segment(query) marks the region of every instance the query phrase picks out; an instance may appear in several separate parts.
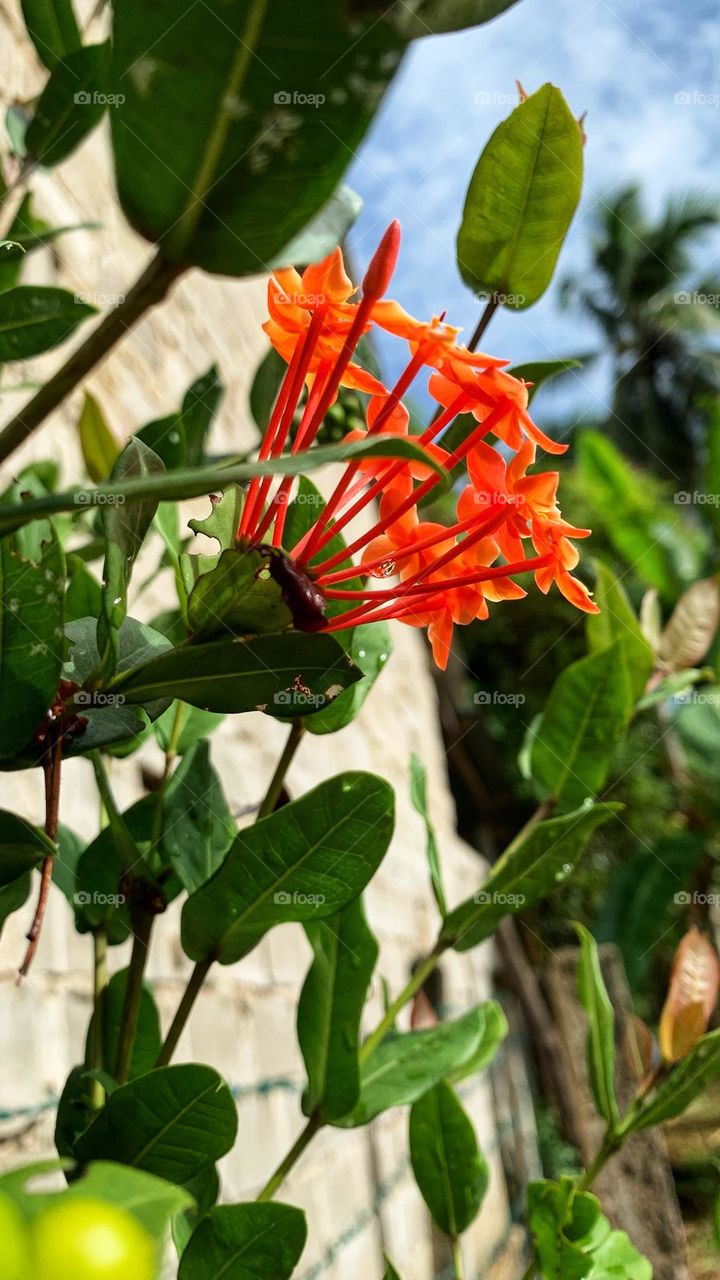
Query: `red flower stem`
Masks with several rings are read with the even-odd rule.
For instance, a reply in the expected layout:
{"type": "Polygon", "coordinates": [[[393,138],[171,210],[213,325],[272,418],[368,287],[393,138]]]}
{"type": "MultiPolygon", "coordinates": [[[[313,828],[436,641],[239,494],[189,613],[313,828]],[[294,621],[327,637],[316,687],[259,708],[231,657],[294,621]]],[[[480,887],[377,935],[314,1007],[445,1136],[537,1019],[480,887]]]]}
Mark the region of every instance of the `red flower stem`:
{"type": "MultiPolygon", "coordinates": [[[[362,464],[358,461],[349,464],[314,527],[293,552],[293,556],[301,549],[306,560],[310,559],[318,547],[321,537],[346,493],[348,487],[362,464]]],[[[421,347],[414,355],[391,391],[378,417],[367,433],[368,437],[379,433],[424,364],[424,353],[425,347],[421,347]]]]}
{"type": "Polygon", "coordinates": [[[482,571],[482,577],[478,573],[448,580],[444,583],[427,584],[427,594],[418,599],[412,593],[409,600],[404,597],[379,611],[370,604],[343,613],[329,623],[323,632],[330,633],[361,624],[395,619],[410,615],[417,615],[418,608],[424,613],[437,604],[443,604],[446,591],[450,589],[480,585],[484,581],[506,577],[512,574],[537,570],[550,562],[551,556],[541,556],[511,565],[494,566],[482,571]]]}
{"type": "MultiPolygon", "coordinates": [[[[283,450],[307,373],[324,324],[324,312],[320,309],[314,313],[302,342],[297,344],[282,386],[288,386],[286,395],[279,398],[264,437],[259,454],[260,460],[279,455],[283,450]],[[297,365],[294,359],[298,351],[297,365]]],[[[272,483],[272,477],[265,476],[251,481],[238,532],[249,536],[253,523],[261,512],[268,491],[272,483]]]]}
{"type": "MultiPolygon", "coordinates": [[[[276,524],[272,540],[273,545],[280,545],[287,507],[287,499],[295,478],[287,475],[282,481],[275,495],[254,532],[254,541],[259,543],[275,518],[276,524]]],[[[298,453],[303,444],[302,436],[319,400],[331,366],[329,361],[322,361],[319,367],[291,450],[292,455],[298,453]]],[[[268,478],[268,487],[271,482],[268,478]]]]}
{"type": "MultiPolygon", "coordinates": [[[[397,506],[387,513],[367,532],[361,535],[343,550],[330,557],[319,566],[313,566],[313,574],[327,571],[351,556],[380,534],[385,532],[388,527],[414,506],[439,482],[440,477],[434,473],[397,506]]],[[[490,431],[497,421],[501,419],[507,411],[507,401],[504,397],[482,423],[478,425],[448,458],[445,465],[448,472],[466,455],[476,442],[490,431]]],[[[337,529],[341,522],[333,527],[333,532],[337,529]]]]}
{"type": "MultiPolygon", "coordinates": [[[[529,560],[523,560],[504,565],[489,566],[476,572],[446,579],[441,582],[411,584],[406,594],[441,594],[449,590],[477,584],[540,568],[550,560],[549,556],[536,556],[529,560]]],[[[330,599],[375,599],[379,601],[398,598],[398,589],[360,591],[356,590],[340,590],[330,589],[323,592],[330,599]]]]}
{"type": "MultiPolygon", "coordinates": [[[[399,459],[373,480],[370,486],[360,498],[334,522],[331,528],[327,528],[327,508],[318,521],[322,531],[316,539],[314,529],[300,541],[291,553],[295,559],[301,559],[304,564],[320,552],[334,536],[356,517],[383,488],[407,467],[407,461],[399,459]]],[[[427,444],[463,410],[467,397],[462,393],[426,430],[416,441],[420,444],[427,444]]],[[[348,496],[348,500],[352,499],[357,491],[369,481],[364,479],[348,496]]],[[[341,558],[349,558],[349,552],[341,558]]],[[[356,467],[360,464],[349,464],[356,467]]]]}
{"type": "MultiPolygon", "coordinates": [[[[317,581],[324,591],[328,585],[357,577],[359,571],[364,574],[380,566],[390,563],[394,566],[400,561],[408,558],[438,543],[467,531],[477,523],[479,516],[475,515],[454,525],[446,527],[405,548],[389,550],[386,554],[375,557],[369,561],[364,561],[359,565],[322,576],[317,581]]],[[[395,569],[390,569],[384,576],[390,576],[395,569]]]]}
{"type": "MultiPolygon", "coordinates": [[[[507,518],[508,510],[504,509],[494,513],[470,536],[461,543],[456,545],[439,558],[420,568],[394,590],[393,595],[397,601],[407,594],[413,586],[427,576],[436,572],[461,554],[465,553],[469,547],[494,531],[507,518]]],[[[361,615],[368,606],[361,606],[342,615],[345,626],[350,621],[354,622],[356,615],[361,615]]],[[[438,591],[444,589],[443,584],[430,584],[437,586],[438,591]]]]}

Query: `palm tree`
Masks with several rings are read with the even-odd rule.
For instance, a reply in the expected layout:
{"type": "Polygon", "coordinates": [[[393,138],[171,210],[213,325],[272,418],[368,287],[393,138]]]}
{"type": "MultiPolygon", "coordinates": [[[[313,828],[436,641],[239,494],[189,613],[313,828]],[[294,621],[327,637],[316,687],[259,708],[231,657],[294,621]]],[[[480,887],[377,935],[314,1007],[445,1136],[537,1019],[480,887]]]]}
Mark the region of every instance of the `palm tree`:
{"type": "Polygon", "coordinates": [[[707,232],[720,225],[720,206],[692,195],[669,201],[658,221],[647,220],[638,188],[629,187],[601,207],[596,225],[591,273],[587,278],[566,283],[561,296],[565,302],[580,303],[601,329],[612,357],[614,390],[608,432],[629,456],[668,479],[690,484],[698,476],[698,463],[702,458],[708,401],[720,395],[720,276],[697,271],[694,264],[707,232]]]}

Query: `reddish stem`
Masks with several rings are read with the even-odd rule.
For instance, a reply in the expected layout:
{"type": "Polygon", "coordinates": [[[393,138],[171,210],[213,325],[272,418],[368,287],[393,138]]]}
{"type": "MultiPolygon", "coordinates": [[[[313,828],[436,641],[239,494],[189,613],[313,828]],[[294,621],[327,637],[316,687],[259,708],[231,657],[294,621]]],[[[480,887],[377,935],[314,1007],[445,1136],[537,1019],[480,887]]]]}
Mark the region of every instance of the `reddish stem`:
{"type": "MultiPolygon", "coordinates": [[[[58,828],[62,751],[62,728],[58,727],[57,736],[51,737],[43,762],[46,813],[45,832],[52,841],[56,841],[58,828]]],[[[25,956],[19,971],[19,978],[25,977],[29,971],[37,950],[48,901],[51,884],[54,858],[53,854],[47,854],[42,862],[40,889],[35,913],[30,929],[27,934],[28,945],[25,956]]]]}

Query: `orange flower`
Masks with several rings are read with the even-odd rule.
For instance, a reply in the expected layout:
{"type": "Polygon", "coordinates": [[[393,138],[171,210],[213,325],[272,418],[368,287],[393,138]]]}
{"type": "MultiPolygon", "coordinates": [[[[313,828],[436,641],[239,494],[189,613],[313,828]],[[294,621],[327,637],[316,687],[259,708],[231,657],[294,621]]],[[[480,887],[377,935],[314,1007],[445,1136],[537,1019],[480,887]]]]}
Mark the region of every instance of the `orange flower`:
{"type": "Polygon", "coordinates": [[[516,575],[531,572],[543,593],[554,583],[573,604],[589,613],[597,611],[584,584],[571,575],[579,559],[572,539],[588,536],[563,520],[557,502],[558,476],[556,471],[530,473],[539,446],[557,454],[566,447],[546,438],[527,413],[528,387],[503,369],[507,362],[457,345],[458,331],[437,317],[428,323],[417,322],[395,303],[383,299],[398,251],[399,228],[392,224],[368,268],[357,303],[339,249],[300,275],[291,268],[277,272],[269,287],[270,320],[264,328],[289,365],[260,452],[261,459],[277,457],[284,451],[304,382],[311,387],[291,449],[296,453],[309,449],[340,384],[370,391],[365,428],[353,431],[347,439],[409,437],[409,415],[402,398],[423,366],[431,369],[430,392],[443,408],[417,440],[429,460],[372,458],[350,460],[323,511],[299,543],[285,551],[281,545],[292,478],[280,480],[271,498],[272,479],[252,480],[238,530],[238,544],[272,550],[272,574],[281,585],[298,629],[334,631],[390,617],[427,630],[437,664],[447,664],[454,625],[488,617],[488,603],[524,597],[516,575]],[[351,361],[358,341],[374,324],[410,343],[410,362],[390,391],[351,361]],[[420,502],[440,481],[434,462],[452,469],[466,460],[469,480],[458,497],[455,522],[447,525],[420,519],[420,502]],[[474,414],[477,424],[451,452],[442,443],[444,430],[462,411],[474,414]],[[375,500],[380,517],[348,544],[337,550],[338,535],[375,500]],[[490,440],[500,438],[513,454],[506,460],[490,440]]]}
{"type": "MultiPolygon", "coordinates": [[[[306,377],[310,382],[322,367],[335,361],[351,329],[358,310],[358,304],[348,301],[358,290],[348,277],[344,267],[342,251],[339,247],[320,263],[308,266],[301,276],[293,267],[277,269],[268,282],[268,308],[271,318],[262,326],[274,348],[289,364],[296,351],[299,340],[306,335],[313,313],[322,316],[322,329],[316,342],[306,377]]],[[[374,394],[382,394],[386,391],[382,383],[359,365],[351,362],[342,375],[340,385],[374,394]]],[[[372,322],[369,316],[362,329],[365,333],[371,328],[372,322]]]]}

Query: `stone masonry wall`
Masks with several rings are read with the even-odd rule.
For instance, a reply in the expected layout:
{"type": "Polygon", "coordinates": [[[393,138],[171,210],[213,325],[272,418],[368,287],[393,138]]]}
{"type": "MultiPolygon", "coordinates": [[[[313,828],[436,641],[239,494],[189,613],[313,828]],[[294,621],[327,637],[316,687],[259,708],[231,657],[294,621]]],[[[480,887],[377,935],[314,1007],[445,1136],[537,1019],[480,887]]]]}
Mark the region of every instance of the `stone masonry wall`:
{"type": "MultiPolygon", "coordinates": [[[[479,859],[457,838],[431,677],[421,636],[394,623],[394,654],[357,722],[337,735],[305,741],[288,777],[294,795],[343,768],[370,768],[396,787],[399,819],[392,848],[367,895],[368,916],[382,948],[378,970],[396,990],[433,939],[436,923],[424,860],[424,830],[408,798],[408,759],[415,750],[428,768],[431,812],[438,831],[451,903],[468,893],[479,878],[479,859]]],[[[178,1057],[211,1062],[238,1091],[240,1141],[223,1166],[225,1197],[249,1197],[258,1189],[300,1129],[299,1091],[303,1072],[294,1029],[294,1006],[309,960],[309,948],[299,925],[278,927],[239,967],[217,968],[183,1038],[178,1057]]],[[[253,372],[263,352],[264,281],[235,282],[194,273],[174,290],[168,302],[132,331],[88,382],[119,438],[175,408],[190,381],[217,360],[228,389],[212,443],[217,450],[242,448],[254,440],[245,403],[253,372]]],[[[406,1113],[395,1110],[367,1130],[321,1133],[282,1193],[309,1213],[309,1242],[298,1273],[302,1280],[374,1280],[382,1274],[381,1247],[387,1248],[406,1280],[431,1280],[434,1270],[429,1219],[407,1168],[406,1113]]],[[[54,889],[40,949],[29,979],[18,987],[16,973],[32,903],[11,918],[0,943],[0,1117],[26,1107],[33,1113],[0,1120],[0,1166],[52,1154],[53,1101],[81,1052],[90,1006],[90,940],[76,936],[65,901],[54,889]]],[[[28,261],[24,281],[61,284],[101,306],[127,289],[151,251],[124,223],[114,197],[106,125],[58,170],[33,176],[37,211],[54,225],[97,219],[103,229],[73,233],[28,261]]],[[[234,810],[259,800],[266,787],[287,731],[275,722],[256,714],[226,719],[213,741],[213,757],[234,810]]],[[[508,1228],[508,1204],[497,1152],[489,1085],[472,1081],[464,1094],[492,1168],[491,1186],[481,1217],[467,1240],[468,1276],[482,1276],[508,1228]]],[[[3,107],[37,93],[43,74],[24,32],[17,0],[0,0],[0,86],[3,107]]],[[[3,482],[31,458],[50,454],[61,460],[66,481],[81,474],[75,430],[81,397],[75,395],[12,461],[3,482]]],[[[174,1011],[189,968],[179,947],[177,910],[161,919],[149,970],[164,1020],[174,1011]]],[[[490,952],[485,948],[444,964],[445,1001],[459,1012],[488,992],[490,952]]],[[[98,815],[89,763],[78,759],[65,767],[61,819],[87,837],[94,833],[98,815]]],[[[1,803],[38,822],[43,818],[40,772],[0,775],[1,803]]],[[[112,782],[123,808],[140,794],[138,758],[112,764],[112,782]]],[[[60,351],[5,374],[4,384],[45,376],[68,356],[68,343],[60,351]]],[[[160,577],[132,607],[137,616],[148,618],[166,601],[168,586],[160,577]]],[[[3,418],[20,405],[23,392],[2,394],[3,418]]],[[[112,952],[113,968],[127,963],[126,947],[112,952]]],[[[370,1019],[379,1015],[379,981],[375,982],[370,1019]]],[[[204,515],[205,502],[189,507],[204,515]]],[[[143,758],[157,762],[150,747],[143,758]]]]}

